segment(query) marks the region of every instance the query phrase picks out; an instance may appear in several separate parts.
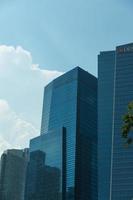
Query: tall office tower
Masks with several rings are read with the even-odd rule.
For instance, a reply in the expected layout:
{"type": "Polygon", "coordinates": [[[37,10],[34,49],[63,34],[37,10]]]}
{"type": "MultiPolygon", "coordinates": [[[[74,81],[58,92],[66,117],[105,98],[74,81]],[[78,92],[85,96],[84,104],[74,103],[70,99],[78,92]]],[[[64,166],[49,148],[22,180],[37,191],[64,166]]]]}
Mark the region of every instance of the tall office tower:
{"type": "MultiPolygon", "coordinates": [[[[45,167],[49,170],[49,175],[44,176],[45,182],[40,190],[43,194],[43,190],[47,191],[52,196],[42,199],[55,200],[97,200],[97,79],[87,72],[78,67],[77,67],[61,76],[53,81],[45,87],[44,99],[42,116],[41,135],[30,142],[30,149],[31,153],[36,152],[39,150],[45,154],[45,167]],[[58,187],[57,188],[53,187],[55,179],[58,187]],[[50,177],[50,173],[54,174],[54,178],[45,178],[50,177]]],[[[28,192],[34,194],[35,188],[30,179],[28,185],[32,184],[32,185],[28,192]]],[[[32,174],[36,173],[31,166],[30,171],[31,175],[28,176],[32,178],[32,174]]],[[[41,200],[33,195],[34,197],[27,200],[35,199],[33,200],[41,200]]]]}
{"type": "Polygon", "coordinates": [[[8,150],[3,153],[1,157],[1,162],[0,181],[0,200],[24,200],[25,179],[26,177],[26,170],[28,159],[28,149],[23,150],[19,150],[11,149],[13,150],[8,150]]]}
{"type": "Polygon", "coordinates": [[[30,157],[30,161],[28,165],[27,172],[27,177],[25,195],[25,200],[30,200],[28,199],[37,200],[35,199],[42,200],[48,199],[53,200],[51,199],[56,200],[59,198],[59,186],[60,172],[58,168],[54,167],[50,167],[45,165],[45,153],[41,151],[38,150],[38,151],[31,152],[30,157]],[[34,190],[31,189],[34,188],[34,190]],[[50,186],[49,184],[50,182],[50,186]],[[51,189],[52,187],[52,191],[51,189]]]}
{"type": "Polygon", "coordinates": [[[133,146],[126,148],[124,147],[124,143],[121,137],[122,117],[127,111],[127,106],[129,102],[133,100],[133,44],[128,44],[126,45],[118,46],[115,51],[101,52],[99,56],[98,83],[98,159],[98,174],[99,186],[98,184],[99,192],[99,200],[133,200],[133,146]]]}

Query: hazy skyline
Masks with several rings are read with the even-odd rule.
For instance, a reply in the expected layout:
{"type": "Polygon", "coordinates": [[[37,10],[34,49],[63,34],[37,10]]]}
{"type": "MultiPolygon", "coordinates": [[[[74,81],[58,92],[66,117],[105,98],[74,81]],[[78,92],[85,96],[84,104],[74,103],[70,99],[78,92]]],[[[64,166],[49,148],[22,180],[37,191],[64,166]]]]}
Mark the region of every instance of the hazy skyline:
{"type": "Polygon", "coordinates": [[[55,1],[48,0],[30,1],[25,0],[21,1],[17,0],[8,1],[0,0],[0,25],[1,29],[0,34],[0,151],[1,151],[7,148],[28,146],[29,138],[39,134],[42,104],[43,89],[46,84],[54,78],[76,66],[80,66],[91,73],[97,76],[97,56],[100,51],[113,49],[118,45],[133,42],[133,28],[131,25],[131,19],[133,19],[133,14],[132,10],[133,4],[131,0],[113,0],[109,1],[103,0],[72,0],[59,0],[55,1]]]}

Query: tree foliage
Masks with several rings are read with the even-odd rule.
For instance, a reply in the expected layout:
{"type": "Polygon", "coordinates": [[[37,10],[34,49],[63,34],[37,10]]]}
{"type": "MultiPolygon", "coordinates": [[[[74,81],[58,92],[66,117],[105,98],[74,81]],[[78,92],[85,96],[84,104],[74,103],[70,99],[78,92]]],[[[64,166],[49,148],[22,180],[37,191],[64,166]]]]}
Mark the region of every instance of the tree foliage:
{"type": "Polygon", "coordinates": [[[123,120],[122,133],[122,139],[123,137],[126,141],[126,144],[129,145],[132,143],[133,143],[133,138],[130,136],[129,135],[130,132],[133,131],[133,101],[128,104],[128,109],[127,113],[123,116],[123,120]]]}

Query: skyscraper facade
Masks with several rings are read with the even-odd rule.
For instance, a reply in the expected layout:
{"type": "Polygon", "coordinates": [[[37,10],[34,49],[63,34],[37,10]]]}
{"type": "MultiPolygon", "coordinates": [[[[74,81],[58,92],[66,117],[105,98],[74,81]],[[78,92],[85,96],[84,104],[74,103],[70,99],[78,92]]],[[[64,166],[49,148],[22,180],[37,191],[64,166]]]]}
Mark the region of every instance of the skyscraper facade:
{"type": "Polygon", "coordinates": [[[113,112],[113,106],[114,86],[114,76],[115,56],[115,51],[110,51],[108,52],[101,52],[99,56],[98,57],[98,192],[99,200],[109,200],[110,188],[110,180],[111,162],[111,158],[112,138],[112,132],[113,112]]]}
{"type": "Polygon", "coordinates": [[[65,140],[65,130],[64,128],[62,129],[54,130],[54,131],[43,135],[31,140],[31,144],[30,146],[31,150],[30,157],[30,161],[28,165],[27,176],[25,194],[25,200],[46,200],[44,199],[57,200],[62,199],[64,193],[63,192],[65,185],[65,168],[63,165],[65,164],[66,160],[65,143],[64,138],[65,140]]]}
{"type": "Polygon", "coordinates": [[[99,67],[98,94],[98,156],[98,163],[99,169],[98,173],[99,185],[98,184],[99,190],[99,200],[132,200],[133,198],[133,146],[126,148],[124,146],[124,142],[121,137],[122,117],[127,111],[127,104],[133,100],[133,58],[133,44],[128,44],[126,45],[118,46],[115,51],[101,52],[99,56],[99,67]]]}
{"type": "Polygon", "coordinates": [[[3,153],[1,157],[1,162],[0,181],[0,200],[24,200],[25,181],[26,175],[26,171],[28,160],[28,149],[23,150],[19,150],[13,149],[12,150],[8,150],[3,153]]]}
{"type": "MultiPolygon", "coordinates": [[[[30,145],[30,151],[35,152],[39,150],[45,154],[45,166],[52,169],[53,168],[57,174],[54,175],[59,178],[55,180],[57,180],[58,190],[57,195],[55,195],[57,200],[96,200],[97,198],[97,79],[93,76],[87,72],[78,67],[77,67],[56,79],[46,86],[44,94],[43,109],[42,115],[41,134],[40,136],[31,140],[30,145]]],[[[51,179],[47,180],[48,185],[45,185],[45,187],[49,187],[52,194],[52,183],[51,179]]],[[[54,196],[53,194],[53,199],[51,196],[51,200],[55,200],[54,196]]]]}
{"type": "Polygon", "coordinates": [[[25,200],[30,200],[28,199],[37,200],[43,200],[47,199],[54,200],[59,199],[60,192],[59,194],[60,188],[59,180],[60,178],[60,171],[58,168],[54,167],[50,167],[45,165],[45,159],[46,161],[45,153],[39,150],[37,151],[31,152],[30,157],[30,161],[27,168],[27,178],[25,190],[25,200]]]}

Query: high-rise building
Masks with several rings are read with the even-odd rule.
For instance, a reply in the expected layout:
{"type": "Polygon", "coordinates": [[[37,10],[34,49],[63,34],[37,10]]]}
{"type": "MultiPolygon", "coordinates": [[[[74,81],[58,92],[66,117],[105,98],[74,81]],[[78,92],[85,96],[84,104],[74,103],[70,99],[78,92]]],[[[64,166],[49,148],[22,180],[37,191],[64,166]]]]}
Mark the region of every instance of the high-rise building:
{"type": "MultiPolygon", "coordinates": [[[[44,196],[43,191],[48,191],[49,196],[42,197],[43,200],[89,200],[97,200],[97,79],[92,75],[78,67],[76,67],[53,81],[45,87],[43,106],[41,130],[41,135],[38,137],[31,140],[30,145],[31,156],[33,153],[43,152],[45,159],[41,158],[44,163],[44,171],[47,175],[43,176],[45,180],[40,186],[40,191],[44,196]],[[51,174],[53,174],[53,178],[51,178],[51,174]]],[[[32,163],[29,168],[30,174],[26,185],[31,188],[27,192],[27,197],[31,195],[29,193],[33,193],[32,197],[27,200],[39,200],[42,198],[35,197],[34,192],[36,190],[35,185],[31,180],[35,172],[32,168],[32,163]]],[[[32,160],[32,157],[29,161],[36,163],[36,159],[32,160]]]]}
{"type": "Polygon", "coordinates": [[[31,152],[30,157],[30,161],[27,168],[27,175],[25,191],[25,200],[30,200],[28,199],[37,200],[46,200],[44,199],[57,200],[59,197],[59,186],[60,172],[58,168],[46,166],[45,163],[45,153],[41,151],[38,150],[38,151],[31,152]]]}
{"type": "Polygon", "coordinates": [[[24,200],[24,193],[25,185],[26,171],[28,159],[28,149],[22,150],[11,149],[4,152],[1,157],[1,162],[0,181],[0,200],[24,200]]]}
{"type": "Polygon", "coordinates": [[[129,102],[133,100],[133,44],[125,44],[127,45],[118,46],[115,51],[101,52],[99,56],[98,65],[98,129],[98,178],[99,182],[98,186],[99,190],[98,192],[99,196],[99,200],[133,200],[133,146],[126,148],[124,147],[124,143],[121,137],[122,117],[127,111],[127,106],[129,102]]]}

